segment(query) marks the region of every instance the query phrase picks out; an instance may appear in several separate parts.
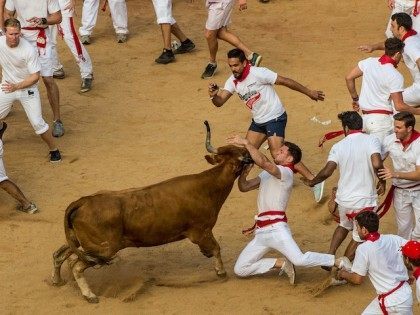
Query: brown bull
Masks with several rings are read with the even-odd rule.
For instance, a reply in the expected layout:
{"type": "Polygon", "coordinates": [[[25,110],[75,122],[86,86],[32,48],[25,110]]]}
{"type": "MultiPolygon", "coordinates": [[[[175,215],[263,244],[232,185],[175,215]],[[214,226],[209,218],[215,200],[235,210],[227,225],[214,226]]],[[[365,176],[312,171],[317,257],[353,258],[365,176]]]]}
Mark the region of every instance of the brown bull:
{"type": "Polygon", "coordinates": [[[63,283],[60,273],[62,263],[74,253],[78,257],[70,258],[69,265],[83,295],[89,302],[98,303],[98,298],[90,289],[83,275],[84,269],[97,265],[102,265],[110,261],[119,250],[129,247],[147,247],[165,244],[187,238],[199,246],[202,253],[208,257],[214,257],[214,267],[218,276],[226,276],[221,257],[219,245],[213,235],[212,230],[217,220],[218,214],[243,166],[252,162],[246,149],[229,145],[221,147],[216,150],[210,145],[210,129],[206,121],[207,131],[206,148],[213,155],[205,155],[206,160],[216,166],[198,174],[177,177],[148,187],[111,192],[100,192],[94,195],[83,197],[69,205],[65,213],[64,224],[67,243],[54,252],[54,272],[52,281],[56,286],[63,283]]]}

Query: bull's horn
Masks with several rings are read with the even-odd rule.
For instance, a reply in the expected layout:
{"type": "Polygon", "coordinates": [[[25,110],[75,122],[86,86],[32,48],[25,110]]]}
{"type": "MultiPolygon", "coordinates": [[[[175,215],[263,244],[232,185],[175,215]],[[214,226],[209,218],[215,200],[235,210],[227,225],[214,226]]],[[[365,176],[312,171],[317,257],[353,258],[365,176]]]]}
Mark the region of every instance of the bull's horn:
{"type": "Polygon", "coordinates": [[[207,120],[203,122],[205,123],[206,129],[206,143],[205,143],[207,151],[210,153],[212,153],[217,154],[217,150],[213,148],[213,146],[211,144],[211,133],[209,124],[207,120]]]}

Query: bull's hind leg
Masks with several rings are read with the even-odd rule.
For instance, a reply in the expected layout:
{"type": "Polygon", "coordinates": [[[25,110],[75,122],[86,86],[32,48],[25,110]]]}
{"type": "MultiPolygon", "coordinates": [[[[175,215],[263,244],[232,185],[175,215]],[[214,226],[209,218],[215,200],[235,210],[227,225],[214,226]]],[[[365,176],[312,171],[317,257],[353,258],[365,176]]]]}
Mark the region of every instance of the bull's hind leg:
{"type": "Polygon", "coordinates": [[[52,284],[57,286],[62,285],[66,282],[62,280],[60,272],[63,262],[73,253],[68,245],[63,245],[63,246],[58,249],[58,250],[54,252],[53,256],[54,272],[53,270],[52,280],[52,284]]]}
{"type": "Polygon", "coordinates": [[[84,298],[90,303],[98,303],[99,301],[98,297],[92,292],[84,276],[84,270],[94,265],[90,264],[87,264],[78,258],[76,259],[71,261],[69,264],[75,279],[79,287],[84,298]]]}
{"type": "Polygon", "coordinates": [[[214,266],[217,276],[222,277],[226,277],[226,272],[224,269],[223,263],[221,258],[220,247],[218,243],[214,237],[211,230],[204,233],[201,230],[195,239],[190,237],[191,241],[199,246],[202,253],[207,257],[214,257],[214,266]]]}

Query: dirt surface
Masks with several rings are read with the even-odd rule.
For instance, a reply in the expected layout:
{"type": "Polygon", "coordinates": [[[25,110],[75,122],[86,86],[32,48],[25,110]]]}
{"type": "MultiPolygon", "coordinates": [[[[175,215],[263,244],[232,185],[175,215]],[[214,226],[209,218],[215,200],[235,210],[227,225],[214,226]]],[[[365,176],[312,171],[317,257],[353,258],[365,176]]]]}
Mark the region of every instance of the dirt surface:
{"type": "MultiPolygon", "coordinates": [[[[256,192],[240,193],[236,185],[221,211],[214,233],[220,244],[228,277],[226,281],[217,280],[210,260],[201,255],[198,248],[187,241],[154,248],[128,249],[120,252],[112,265],[86,271],[88,282],[101,301],[93,306],[83,300],[74,280],[70,277],[67,264],[63,264],[63,277],[69,282],[58,289],[50,285],[53,252],[64,243],[63,220],[64,210],[71,201],[100,190],[117,190],[148,185],[179,175],[199,172],[210,167],[204,159],[204,120],[209,120],[213,128],[213,145],[224,145],[226,136],[239,133],[244,135],[250,123],[250,112],[235,95],[222,109],[213,107],[207,97],[207,81],[199,79],[208,59],[207,46],[203,34],[206,12],[203,1],[174,0],[174,15],[184,32],[196,43],[197,49],[190,54],[177,56],[176,62],[165,66],[153,63],[162,48],[160,31],[156,23],[151,1],[128,0],[130,39],[126,44],[117,44],[108,12],[100,14],[89,50],[94,63],[94,88],[90,93],[79,94],[79,75],[76,65],[63,41],[59,40],[59,50],[68,77],[58,82],[61,94],[62,114],[67,133],[57,141],[63,153],[63,162],[57,165],[49,165],[46,146],[33,132],[21,107],[17,105],[7,120],[9,127],[4,137],[5,161],[8,174],[41,209],[37,215],[26,215],[15,211],[15,201],[0,191],[0,314],[47,314],[52,313],[75,314],[210,314],[358,314],[376,295],[368,280],[360,286],[348,285],[330,289],[318,298],[313,298],[310,291],[324,280],[326,273],[319,268],[305,269],[297,267],[297,284],[292,288],[286,278],[273,273],[245,280],[236,278],[232,272],[235,260],[248,240],[239,231],[251,224],[256,207],[256,192]]],[[[232,29],[254,50],[264,56],[262,65],[311,87],[325,91],[327,97],[325,102],[316,103],[300,94],[282,87],[276,88],[286,107],[289,118],[286,137],[304,148],[304,162],[316,172],[323,166],[332,143],[327,143],[323,150],[317,147],[318,138],[325,132],[338,129],[337,112],[351,108],[343,76],[360,60],[368,56],[355,49],[360,44],[384,39],[384,30],[389,14],[385,1],[273,0],[267,4],[249,0],[247,12],[234,11],[232,29]],[[315,116],[321,121],[333,120],[329,126],[310,121],[315,116]]],[[[294,191],[288,207],[289,222],[295,238],[303,251],[327,251],[335,224],[328,219],[327,200],[337,177],[328,180],[324,199],[316,205],[311,192],[296,176],[294,191]]],[[[222,86],[229,74],[225,56],[231,46],[220,42],[218,61],[218,72],[213,80],[222,86]]],[[[396,233],[392,210],[382,221],[381,230],[386,233],[396,233]]],[[[51,122],[51,114],[43,85],[41,87],[45,117],[51,122]]],[[[81,0],[78,3],[76,22],[80,20],[81,0]]],[[[408,84],[411,80],[402,64],[399,68],[404,72],[408,84]]],[[[420,313],[417,305],[414,312],[420,313]]]]}

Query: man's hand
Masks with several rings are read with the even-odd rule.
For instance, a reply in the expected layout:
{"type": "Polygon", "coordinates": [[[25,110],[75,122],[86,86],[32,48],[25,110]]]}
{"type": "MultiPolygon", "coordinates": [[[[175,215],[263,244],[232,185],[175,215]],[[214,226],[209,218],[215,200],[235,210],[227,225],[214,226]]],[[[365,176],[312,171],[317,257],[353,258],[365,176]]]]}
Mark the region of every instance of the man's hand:
{"type": "Polygon", "coordinates": [[[247,9],[247,0],[238,0],[239,7],[239,11],[242,11],[247,9]]]}
{"type": "Polygon", "coordinates": [[[6,81],[6,82],[1,85],[1,88],[4,93],[11,93],[17,90],[18,90],[18,88],[16,84],[13,84],[6,81]]]}
{"type": "Polygon", "coordinates": [[[388,168],[384,166],[384,168],[378,170],[378,174],[380,178],[380,179],[384,180],[391,179],[394,177],[394,173],[388,168]]]}
{"type": "Polygon", "coordinates": [[[376,186],[377,194],[382,196],[383,195],[384,195],[386,188],[386,181],[382,180],[378,181],[378,182],[376,186]]]}
{"type": "Polygon", "coordinates": [[[255,164],[247,164],[243,169],[241,175],[242,176],[244,176],[246,178],[250,172],[254,165],[255,164]]]}
{"type": "Polygon", "coordinates": [[[240,137],[242,136],[236,135],[234,136],[229,137],[226,139],[228,144],[231,144],[239,146],[244,146],[250,143],[249,142],[247,139],[240,137]]]}
{"type": "Polygon", "coordinates": [[[219,88],[217,84],[215,83],[210,83],[208,87],[208,91],[210,98],[212,98],[217,95],[217,94],[219,90],[219,88]]]}
{"type": "Polygon", "coordinates": [[[393,8],[394,10],[395,4],[395,0],[388,0],[388,8],[392,10],[393,8]]]}
{"type": "Polygon", "coordinates": [[[306,185],[310,187],[313,187],[314,185],[313,186],[312,181],[304,177],[301,177],[300,180],[306,185]]]}
{"type": "Polygon", "coordinates": [[[308,96],[313,100],[317,101],[319,101],[317,100],[324,101],[325,95],[323,91],[311,90],[308,96]]]}
{"type": "Polygon", "coordinates": [[[42,18],[38,17],[33,17],[29,19],[28,18],[27,22],[31,23],[30,27],[39,27],[43,26],[45,26],[43,27],[47,26],[42,23],[42,18]]]}
{"type": "Polygon", "coordinates": [[[358,112],[360,108],[359,102],[357,101],[353,101],[352,103],[352,107],[354,111],[358,112]]]}
{"type": "Polygon", "coordinates": [[[365,44],[366,45],[362,45],[358,47],[359,50],[363,52],[370,53],[374,51],[374,49],[373,45],[365,44]]]}

